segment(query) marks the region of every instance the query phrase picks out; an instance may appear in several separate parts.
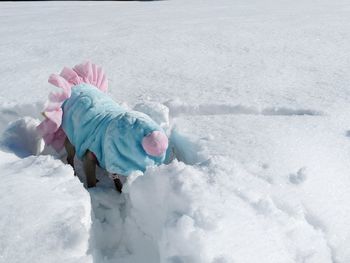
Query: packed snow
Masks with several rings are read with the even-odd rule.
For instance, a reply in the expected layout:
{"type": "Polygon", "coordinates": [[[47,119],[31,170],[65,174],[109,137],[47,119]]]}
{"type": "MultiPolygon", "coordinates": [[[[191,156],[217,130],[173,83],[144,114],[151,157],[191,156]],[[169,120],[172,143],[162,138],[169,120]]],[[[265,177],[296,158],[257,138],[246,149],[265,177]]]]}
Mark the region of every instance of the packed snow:
{"type": "Polygon", "coordinates": [[[0,85],[0,203],[0,262],[56,262],[135,263],[142,262],[197,263],[281,263],[350,263],[350,73],[350,3],[346,0],[305,0],[301,1],[257,0],[170,0],[143,2],[0,2],[0,85]],[[102,65],[108,74],[110,96],[125,107],[147,113],[165,129],[170,139],[171,151],[164,165],[148,168],[145,174],[133,173],[125,183],[122,195],[115,190],[105,171],[98,169],[98,187],[86,189],[81,161],[76,160],[77,176],[65,160],[65,152],[56,153],[44,145],[35,128],[42,119],[41,111],[49,92],[55,89],[47,83],[48,76],[66,66],[73,66],[86,60],[102,65]]]}

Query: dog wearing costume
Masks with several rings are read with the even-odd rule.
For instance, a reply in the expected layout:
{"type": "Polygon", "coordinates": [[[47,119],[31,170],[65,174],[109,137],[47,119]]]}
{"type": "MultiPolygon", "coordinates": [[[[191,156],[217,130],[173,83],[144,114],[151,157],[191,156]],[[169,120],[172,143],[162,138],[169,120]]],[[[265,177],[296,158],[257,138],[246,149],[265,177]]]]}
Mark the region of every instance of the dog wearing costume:
{"type": "Polygon", "coordinates": [[[47,145],[51,145],[55,150],[60,151],[64,146],[68,154],[67,161],[74,169],[74,155],[82,160],[88,188],[96,186],[96,164],[111,174],[117,190],[121,192],[122,184],[119,178],[128,176],[135,171],[145,171],[148,166],[163,164],[168,146],[168,139],[163,129],[147,115],[140,112],[127,110],[112,100],[106,93],[108,88],[107,79],[102,68],[88,62],[71,68],[64,68],[59,75],[53,74],[49,77],[49,83],[61,88],[61,92],[51,92],[43,113],[45,118],[37,128],[47,145]]]}

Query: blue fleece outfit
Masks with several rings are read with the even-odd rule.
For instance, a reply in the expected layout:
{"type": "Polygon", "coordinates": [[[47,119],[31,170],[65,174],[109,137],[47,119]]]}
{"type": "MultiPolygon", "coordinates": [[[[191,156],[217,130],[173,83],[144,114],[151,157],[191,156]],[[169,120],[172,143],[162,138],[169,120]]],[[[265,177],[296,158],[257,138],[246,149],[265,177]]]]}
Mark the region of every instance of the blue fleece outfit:
{"type": "Polygon", "coordinates": [[[75,146],[77,157],[81,159],[88,149],[94,153],[100,166],[108,171],[108,172],[126,176],[136,170],[145,171],[146,167],[152,165],[161,164],[165,158],[165,154],[159,157],[155,157],[147,154],[142,146],[142,139],[153,131],[163,131],[161,127],[145,114],[134,111],[128,111],[112,100],[109,96],[90,84],[80,84],[73,87],[71,97],[62,104],[63,114],[62,127],[71,143],[75,146]]]}

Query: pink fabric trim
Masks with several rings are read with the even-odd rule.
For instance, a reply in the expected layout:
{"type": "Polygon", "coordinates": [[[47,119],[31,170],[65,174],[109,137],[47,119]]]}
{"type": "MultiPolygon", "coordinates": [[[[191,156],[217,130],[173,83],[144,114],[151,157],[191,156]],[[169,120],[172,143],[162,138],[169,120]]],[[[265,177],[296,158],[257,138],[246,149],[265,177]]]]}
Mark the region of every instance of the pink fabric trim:
{"type": "Polygon", "coordinates": [[[164,154],[168,147],[168,139],[166,135],[163,132],[159,131],[153,131],[153,132],[143,138],[142,143],[142,145],[144,149],[147,153],[148,154],[152,156],[160,156],[164,154]]]}
{"type": "Polygon", "coordinates": [[[38,132],[41,134],[46,144],[51,145],[59,152],[63,147],[66,136],[64,132],[61,128],[63,112],[61,107],[65,100],[71,96],[71,89],[76,85],[83,83],[91,84],[105,93],[108,89],[108,82],[105,74],[102,68],[90,62],[86,62],[75,66],[73,69],[65,67],[61,72],[60,75],[54,74],[50,75],[48,82],[57,87],[63,89],[59,92],[51,92],[45,105],[43,115],[45,116],[45,120],[37,127],[38,132]]]}

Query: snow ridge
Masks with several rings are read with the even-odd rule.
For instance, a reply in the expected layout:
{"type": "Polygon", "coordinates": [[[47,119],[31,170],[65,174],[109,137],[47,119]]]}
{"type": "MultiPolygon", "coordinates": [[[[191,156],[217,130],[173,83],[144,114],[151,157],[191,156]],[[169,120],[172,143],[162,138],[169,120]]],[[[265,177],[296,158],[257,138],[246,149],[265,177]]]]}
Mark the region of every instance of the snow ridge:
{"type": "Polygon", "coordinates": [[[202,115],[222,115],[229,114],[236,115],[240,114],[247,115],[279,116],[321,116],[325,114],[321,111],[310,109],[283,107],[270,107],[259,109],[255,107],[251,106],[246,106],[238,104],[237,105],[229,104],[215,104],[207,103],[209,104],[190,105],[177,100],[172,100],[165,103],[165,105],[169,107],[171,116],[174,117],[193,115],[199,116],[202,115]]]}

